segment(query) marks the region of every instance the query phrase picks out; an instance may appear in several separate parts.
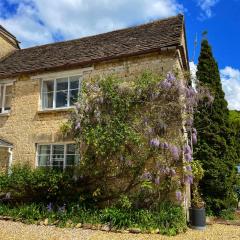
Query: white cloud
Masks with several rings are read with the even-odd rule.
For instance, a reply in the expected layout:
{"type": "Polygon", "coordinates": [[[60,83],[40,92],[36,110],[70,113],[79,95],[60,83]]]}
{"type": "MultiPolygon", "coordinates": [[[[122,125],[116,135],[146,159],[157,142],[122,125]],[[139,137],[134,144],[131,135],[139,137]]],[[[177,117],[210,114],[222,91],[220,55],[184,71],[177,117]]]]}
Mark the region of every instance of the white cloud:
{"type": "Polygon", "coordinates": [[[212,9],[219,1],[220,0],[197,0],[197,3],[200,8],[201,8],[202,12],[200,15],[200,19],[203,19],[201,20],[212,17],[213,14],[212,9]]]}
{"type": "Polygon", "coordinates": [[[9,3],[14,3],[18,5],[16,13],[11,15],[6,18],[0,17],[0,24],[4,25],[8,30],[18,37],[19,40],[22,41],[24,47],[51,42],[58,36],[60,36],[64,39],[70,39],[104,32],[129,26],[140,23],[146,22],[154,19],[172,16],[184,11],[184,7],[175,0],[103,0],[24,0],[20,1],[14,0],[8,0],[9,3]]]}
{"type": "Polygon", "coordinates": [[[191,78],[192,86],[195,90],[196,88],[196,83],[197,79],[196,75],[197,69],[197,65],[193,62],[192,61],[189,63],[190,69],[191,78]]]}
{"type": "Polygon", "coordinates": [[[231,67],[228,66],[221,70],[220,69],[222,83],[225,94],[226,100],[228,101],[228,105],[229,109],[233,109],[240,110],[240,69],[235,69],[231,67]]]}
{"type": "MultiPolygon", "coordinates": [[[[229,66],[225,67],[225,68],[220,70],[221,80],[223,89],[225,93],[225,97],[228,103],[228,108],[232,110],[234,109],[236,110],[240,110],[240,69],[235,69],[229,66]]],[[[194,62],[190,62],[190,70],[192,82],[192,85],[195,89],[196,85],[196,79],[197,66],[194,62]]]]}

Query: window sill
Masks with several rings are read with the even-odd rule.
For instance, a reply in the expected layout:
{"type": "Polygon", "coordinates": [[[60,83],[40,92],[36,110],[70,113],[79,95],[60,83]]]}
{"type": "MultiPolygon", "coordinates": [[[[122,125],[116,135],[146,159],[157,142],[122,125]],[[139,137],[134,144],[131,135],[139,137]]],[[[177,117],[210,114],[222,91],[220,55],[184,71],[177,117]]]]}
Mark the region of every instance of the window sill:
{"type": "Polygon", "coordinates": [[[5,113],[0,113],[0,117],[3,117],[10,116],[10,112],[3,112],[5,113]]]}
{"type": "Polygon", "coordinates": [[[73,110],[75,108],[73,107],[66,107],[68,108],[63,108],[49,109],[43,109],[38,111],[39,114],[49,113],[64,112],[69,112],[73,110]]]}

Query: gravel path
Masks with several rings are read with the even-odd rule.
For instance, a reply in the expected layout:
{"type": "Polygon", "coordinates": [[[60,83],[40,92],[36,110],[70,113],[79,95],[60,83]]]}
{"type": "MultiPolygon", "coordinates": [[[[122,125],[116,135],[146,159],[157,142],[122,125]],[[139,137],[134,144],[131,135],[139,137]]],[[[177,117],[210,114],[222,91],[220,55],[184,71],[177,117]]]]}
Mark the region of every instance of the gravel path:
{"type": "Polygon", "coordinates": [[[64,229],[53,227],[47,226],[27,225],[22,223],[7,221],[0,221],[0,239],[3,240],[234,240],[240,240],[240,226],[231,226],[216,224],[207,227],[207,230],[203,231],[198,231],[189,229],[186,233],[179,235],[175,237],[168,237],[155,234],[150,235],[144,234],[130,234],[110,233],[98,231],[78,229],[64,229]]]}

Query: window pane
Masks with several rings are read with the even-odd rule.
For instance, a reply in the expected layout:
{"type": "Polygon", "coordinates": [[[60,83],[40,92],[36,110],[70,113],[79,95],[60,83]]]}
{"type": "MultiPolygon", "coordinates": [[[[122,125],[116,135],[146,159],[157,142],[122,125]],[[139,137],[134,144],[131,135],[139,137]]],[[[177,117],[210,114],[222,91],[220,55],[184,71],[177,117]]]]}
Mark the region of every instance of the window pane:
{"type": "Polygon", "coordinates": [[[79,80],[80,76],[74,76],[69,78],[70,80],[70,89],[79,89],[79,80]]]}
{"type": "Polygon", "coordinates": [[[79,155],[67,155],[66,158],[66,166],[72,166],[78,164],[79,160],[79,155]]]}
{"type": "Polygon", "coordinates": [[[79,91],[78,89],[76,90],[70,90],[70,106],[74,105],[74,103],[76,103],[78,99],[78,95],[79,91]]]}
{"type": "Polygon", "coordinates": [[[50,154],[50,145],[40,145],[39,148],[39,155],[46,154],[44,155],[49,154],[50,154]]]}
{"type": "Polygon", "coordinates": [[[74,144],[68,144],[67,147],[67,154],[75,154],[76,152],[76,145],[74,144]]]}
{"type": "Polygon", "coordinates": [[[62,168],[63,170],[63,161],[54,161],[53,159],[52,166],[55,168],[62,168]]]}
{"type": "Polygon", "coordinates": [[[54,80],[49,80],[51,81],[43,81],[43,86],[42,91],[45,92],[53,92],[54,90],[54,80]]]}
{"type": "Polygon", "coordinates": [[[54,88],[54,80],[49,80],[51,81],[43,81],[43,85],[42,92],[43,90],[42,97],[42,107],[43,109],[48,108],[53,108],[53,100],[54,92],[53,94],[54,88]]]}
{"type": "Polygon", "coordinates": [[[53,145],[53,149],[52,162],[52,166],[55,167],[59,168],[63,168],[64,156],[64,145],[53,145]]]}
{"type": "Polygon", "coordinates": [[[50,155],[40,155],[42,156],[38,156],[38,166],[50,166],[50,155]]]}
{"type": "Polygon", "coordinates": [[[42,96],[42,107],[43,109],[48,108],[53,108],[53,92],[48,92],[50,93],[45,92],[47,93],[43,93],[42,96]]]}
{"type": "Polygon", "coordinates": [[[68,78],[58,78],[60,79],[56,79],[56,83],[57,87],[56,85],[56,91],[62,90],[66,90],[67,92],[68,88],[68,78]]]}
{"type": "Polygon", "coordinates": [[[64,145],[53,145],[53,154],[64,154],[64,145]]]}
{"type": "Polygon", "coordinates": [[[66,91],[60,91],[62,92],[57,92],[56,95],[56,107],[67,107],[67,96],[68,92],[66,91]]]}

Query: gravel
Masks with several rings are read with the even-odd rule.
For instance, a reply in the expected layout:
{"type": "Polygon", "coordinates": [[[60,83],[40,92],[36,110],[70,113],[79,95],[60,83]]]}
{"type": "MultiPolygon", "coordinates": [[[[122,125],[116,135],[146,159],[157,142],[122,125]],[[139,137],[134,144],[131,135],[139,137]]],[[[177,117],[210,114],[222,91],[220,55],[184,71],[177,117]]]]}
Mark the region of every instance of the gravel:
{"type": "Polygon", "coordinates": [[[158,234],[150,234],[152,235],[144,234],[116,233],[98,231],[83,229],[74,229],[66,228],[64,229],[51,226],[27,225],[19,222],[5,221],[0,220],[0,239],[3,240],[234,240],[232,239],[239,240],[240,238],[240,227],[238,226],[215,224],[208,226],[205,231],[201,231],[193,230],[189,229],[186,233],[180,234],[178,236],[172,237],[162,236],[158,234]]]}

